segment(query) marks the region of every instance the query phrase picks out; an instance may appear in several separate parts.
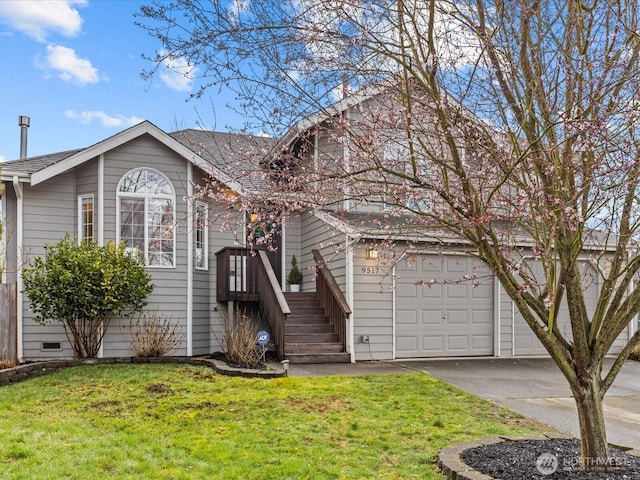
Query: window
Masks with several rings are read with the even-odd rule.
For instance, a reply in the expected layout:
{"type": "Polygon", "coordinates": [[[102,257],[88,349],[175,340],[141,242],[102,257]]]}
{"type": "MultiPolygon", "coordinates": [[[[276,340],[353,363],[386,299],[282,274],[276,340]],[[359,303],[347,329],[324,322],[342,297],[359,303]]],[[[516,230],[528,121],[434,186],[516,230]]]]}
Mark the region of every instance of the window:
{"type": "Polygon", "coordinates": [[[94,195],[82,195],[78,197],[78,241],[88,243],[94,239],[94,195]]]}
{"type": "Polygon", "coordinates": [[[197,269],[207,270],[208,266],[208,205],[201,202],[196,202],[195,209],[195,265],[197,269]]]}
{"type": "Polygon", "coordinates": [[[149,169],[135,169],[123,176],[119,183],[117,192],[119,213],[118,218],[119,227],[118,234],[118,241],[122,241],[131,252],[137,252],[144,261],[146,265],[160,267],[175,267],[175,234],[174,213],[175,195],[173,187],[168,179],[159,172],[149,169]]]}
{"type": "Polygon", "coordinates": [[[431,174],[428,160],[429,155],[423,148],[425,139],[421,137],[420,141],[408,138],[406,132],[393,138],[384,145],[383,158],[386,167],[393,172],[398,172],[396,176],[391,175],[386,185],[386,189],[383,193],[385,210],[396,209],[418,213],[424,213],[430,210],[432,195],[426,187],[430,181],[431,174]]]}

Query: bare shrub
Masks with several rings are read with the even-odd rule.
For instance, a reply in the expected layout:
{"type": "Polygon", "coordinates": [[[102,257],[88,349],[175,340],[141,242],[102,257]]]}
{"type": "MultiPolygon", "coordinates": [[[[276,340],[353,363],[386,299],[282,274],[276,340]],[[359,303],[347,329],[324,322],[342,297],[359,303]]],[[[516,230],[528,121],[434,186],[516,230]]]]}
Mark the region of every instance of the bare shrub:
{"type": "Polygon", "coordinates": [[[156,309],[152,312],[144,312],[137,315],[130,320],[128,328],[129,341],[137,357],[158,357],[165,356],[176,348],[180,343],[182,337],[179,333],[177,323],[172,322],[170,318],[165,315],[159,315],[156,309]]]}
{"type": "Polygon", "coordinates": [[[243,312],[236,312],[235,321],[232,321],[227,315],[223,313],[224,325],[224,331],[222,341],[222,346],[229,362],[243,366],[247,368],[255,368],[262,360],[263,354],[257,343],[257,338],[258,326],[243,312]]]}
{"type": "Polygon", "coordinates": [[[0,359],[0,370],[10,368],[14,368],[12,367],[16,366],[16,362],[14,360],[8,359],[0,359]]]}
{"type": "Polygon", "coordinates": [[[633,360],[640,361],[640,341],[633,349],[630,354],[629,357],[629,358],[633,360]]]}
{"type": "Polygon", "coordinates": [[[17,365],[17,361],[14,359],[9,357],[7,348],[4,348],[0,356],[0,370],[8,368],[12,368],[17,365]]]}

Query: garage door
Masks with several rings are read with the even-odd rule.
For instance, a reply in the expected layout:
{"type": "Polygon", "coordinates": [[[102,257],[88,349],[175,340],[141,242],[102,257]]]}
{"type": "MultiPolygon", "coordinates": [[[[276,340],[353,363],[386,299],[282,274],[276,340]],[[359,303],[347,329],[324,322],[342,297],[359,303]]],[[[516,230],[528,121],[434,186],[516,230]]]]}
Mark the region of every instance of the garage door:
{"type": "MultiPolygon", "coordinates": [[[[540,355],[548,355],[546,350],[526,323],[519,311],[515,308],[514,313],[513,335],[514,351],[515,356],[540,355]]],[[[598,296],[599,288],[597,281],[598,276],[593,267],[587,262],[582,262],[580,270],[585,291],[585,297],[587,310],[590,315],[595,311],[598,296]]],[[[571,330],[566,298],[563,298],[557,320],[559,329],[565,337],[572,341],[571,330]]],[[[534,276],[534,283],[544,284],[544,276],[542,267],[540,263],[529,263],[530,271],[534,276]]],[[[614,345],[611,352],[619,351],[620,347],[627,337],[627,333],[625,331],[614,345]]]]}
{"type": "Polygon", "coordinates": [[[493,354],[493,279],[488,268],[480,262],[470,257],[425,255],[417,258],[414,263],[398,265],[396,272],[398,279],[396,285],[396,358],[456,356],[485,356],[493,354]],[[475,280],[465,280],[465,276],[475,276],[475,280]]]}

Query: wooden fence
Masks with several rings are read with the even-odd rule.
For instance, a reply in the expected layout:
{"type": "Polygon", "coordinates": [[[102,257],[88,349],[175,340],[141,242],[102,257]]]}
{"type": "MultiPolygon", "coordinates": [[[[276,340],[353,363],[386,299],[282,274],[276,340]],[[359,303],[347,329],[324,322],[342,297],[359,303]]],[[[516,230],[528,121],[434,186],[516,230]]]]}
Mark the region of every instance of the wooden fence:
{"type": "Polygon", "coordinates": [[[17,324],[16,297],[17,291],[15,282],[12,284],[0,284],[0,360],[17,361],[17,324]]]}

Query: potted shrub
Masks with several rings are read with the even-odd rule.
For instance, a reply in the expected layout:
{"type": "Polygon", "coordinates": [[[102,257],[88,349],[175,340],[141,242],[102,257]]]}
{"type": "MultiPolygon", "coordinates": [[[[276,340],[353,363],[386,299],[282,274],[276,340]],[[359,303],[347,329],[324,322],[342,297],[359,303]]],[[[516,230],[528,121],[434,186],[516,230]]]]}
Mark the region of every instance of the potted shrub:
{"type": "Polygon", "coordinates": [[[302,279],[302,274],[298,266],[297,261],[295,254],[291,258],[291,268],[288,275],[287,279],[290,287],[290,291],[295,292],[300,291],[300,286],[302,279]]]}

